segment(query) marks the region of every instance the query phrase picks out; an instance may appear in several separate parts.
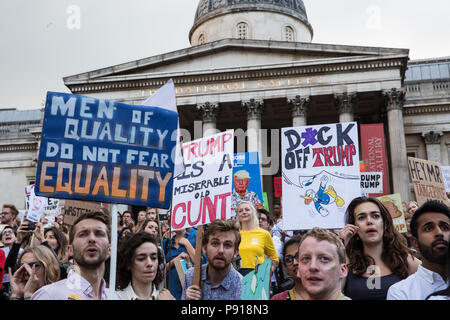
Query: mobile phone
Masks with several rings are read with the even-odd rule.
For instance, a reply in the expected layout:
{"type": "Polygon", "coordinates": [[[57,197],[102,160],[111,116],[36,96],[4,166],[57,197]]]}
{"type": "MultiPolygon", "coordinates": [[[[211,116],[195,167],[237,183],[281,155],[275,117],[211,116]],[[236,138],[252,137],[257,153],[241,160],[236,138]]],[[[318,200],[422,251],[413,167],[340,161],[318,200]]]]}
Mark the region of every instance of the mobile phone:
{"type": "Polygon", "coordinates": [[[168,220],[168,214],[159,214],[159,218],[161,222],[162,221],[168,220]]]}
{"type": "Polygon", "coordinates": [[[28,226],[28,230],[35,230],[36,226],[34,222],[30,221],[29,220],[28,226]]]}

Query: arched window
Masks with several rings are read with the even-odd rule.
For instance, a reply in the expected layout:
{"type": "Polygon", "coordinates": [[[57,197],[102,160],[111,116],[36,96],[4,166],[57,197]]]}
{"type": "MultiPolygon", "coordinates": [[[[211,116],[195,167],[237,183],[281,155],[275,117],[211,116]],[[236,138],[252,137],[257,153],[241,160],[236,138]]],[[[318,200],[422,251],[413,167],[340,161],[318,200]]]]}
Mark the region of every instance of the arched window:
{"type": "Polygon", "coordinates": [[[284,30],[285,37],[285,41],[287,41],[291,42],[295,41],[294,36],[294,31],[292,27],[288,26],[286,26],[284,30]]]}
{"type": "Polygon", "coordinates": [[[205,44],[205,36],[203,33],[199,36],[198,41],[198,45],[202,45],[205,44]]]}
{"type": "Polygon", "coordinates": [[[237,38],[240,39],[247,39],[248,37],[248,25],[244,22],[242,22],[237,25],[237,38]]]}

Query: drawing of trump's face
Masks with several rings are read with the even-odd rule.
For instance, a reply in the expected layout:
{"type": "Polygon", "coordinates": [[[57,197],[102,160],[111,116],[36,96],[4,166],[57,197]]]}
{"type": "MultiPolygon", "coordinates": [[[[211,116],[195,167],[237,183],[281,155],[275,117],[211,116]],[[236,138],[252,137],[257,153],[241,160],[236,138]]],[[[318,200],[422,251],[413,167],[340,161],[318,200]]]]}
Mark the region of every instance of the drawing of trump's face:
{"type": "Polygon", "coordinates": [[[237,193],[241,193],[245,192],[249,184],[249,179],[247,178],[243,178],[243,179],[236,177],[234,179],[234,186],[236,190],[237,193]]]}
{"type": "Polygon", "coordinates": [[[249,184],[249,179],[250,177],[247,171],[243,170],[240,170],[234,174],[234,180],[233,182],[236,192],[241,194],[246,192],[247,188],[249,184]]]}

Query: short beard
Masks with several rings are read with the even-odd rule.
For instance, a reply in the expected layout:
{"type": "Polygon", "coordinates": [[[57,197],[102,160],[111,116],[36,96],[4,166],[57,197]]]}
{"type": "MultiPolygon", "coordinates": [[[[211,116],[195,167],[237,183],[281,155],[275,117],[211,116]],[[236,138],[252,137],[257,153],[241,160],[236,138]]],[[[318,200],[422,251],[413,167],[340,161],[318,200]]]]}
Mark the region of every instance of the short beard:
{"type": "Polygon", "coordinates": [[[107,252],[102,251],[100,255],[96,261],[91,262],[87,262],[84,258],[82,253],[78,253],[75,249],[73,253],[73,258],[76,262],[76,264],[83,268],[87,269],[94,270],[98,268],[106,261],[108,257],[107,252]]]}
{"type": "Polygon", "coordinates": [[[440,265],[446,265],[447,261],[448,250],[447,249],[441,254],[440,255],[433,252],[432,245],[429,247],[419,242],[418,243],[418,247],[421,254],[425,259],[432,263],[440,265]]]}

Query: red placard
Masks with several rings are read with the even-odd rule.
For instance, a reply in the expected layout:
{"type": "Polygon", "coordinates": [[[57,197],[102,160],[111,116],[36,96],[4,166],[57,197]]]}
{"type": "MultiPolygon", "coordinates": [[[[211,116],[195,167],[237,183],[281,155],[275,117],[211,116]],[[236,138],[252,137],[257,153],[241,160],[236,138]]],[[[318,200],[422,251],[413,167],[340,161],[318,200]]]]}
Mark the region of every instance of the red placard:
{"type": "Polygon", "coordinates": [[[277,198],[281,198],[282,196],[282,182],[281,177],[274,177],[274,189],[275,197],[277,198]]]}
{"type": "Polygon", "coordinates": [[[369,196],[374,197],[390,194],[389,185],[389,181],[386,158],[386,150],[384,132],[384,127],[382,123],[376,124],[368,124],[360,125],[361,139],[362,160],[364,161],[366,172],[383,172],[383,194],[369,194],[369,196]]]}

